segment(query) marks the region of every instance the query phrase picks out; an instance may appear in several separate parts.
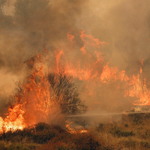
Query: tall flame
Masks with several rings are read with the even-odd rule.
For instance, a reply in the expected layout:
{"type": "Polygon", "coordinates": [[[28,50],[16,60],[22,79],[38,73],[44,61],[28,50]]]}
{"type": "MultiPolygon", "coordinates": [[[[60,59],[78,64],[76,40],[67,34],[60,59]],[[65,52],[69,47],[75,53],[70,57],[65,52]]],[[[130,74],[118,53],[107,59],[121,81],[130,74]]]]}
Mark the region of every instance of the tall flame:
{"type": "Polygon", "coordinates": [[[52,97],[51,99],[52,93],[52,91],[50,94],[50,85],[43,71],[43,65],[41,61],[41,54],[36,56],[37,62],[35,63],[37,63],[33,70],[31,75],[28,79],[27,82],[22,88],[18,95],[16,97],[16,103],[13,108],[9,108],[5,118],[4,119],[0,118],[0,132],[4,131],[6,132],[10,130],[14,131],[15,130],[24,128],[34,124],[40,121],[46,121],[46,120],[48,116],[51,112],[51,107],[53,106],[54,102],[52,102],[52,97]]]}
{"type": "MultiPolygon", "coordinates": [[[[66,53],[63,49],[55,51],[56,63],[55,68],[55,72],[58,73],[63,69],[64,74],[71,76],[80,80],[87,81],[87,88],[88,86],[88,82],[91,81],[96,84],[100,85],[109,83],[111,81],[115,82],[117,81],[125,83],[124,96],[134,97],[138,100],[133,102],[133,105],[150,105],[150,91],[147,87],[146,83],[146,79],[141,78],[143,73],[142,66],[139,70],[139,74],[137,75],[127,76],[125,70],[120,71],[117,67],[110,67],[109,62],[105,62],[102,54],[100,50],[103,46],[108,45],[108,43],[99,41],[99,39],[95,39],[92,35],[86,35],[82,30],[80,37],[84,44],[79,50],[80,55],[79,59],[75,63],[66,57],[66,53]],[[93,53],[89,52],[88,48],[93,48],[93,53]]],[[[42,62],[42,54],[36,55],[36,62],[30,60],[30,64],[35,67],[33,67],[32,73],[22,88],[22,91],[16,97],[16,104],[11,108],[9,108],[5,118],[0,117],[0,132],[12,130],[22,129],[30,125],[32,125],[40,121],[46,121],[48,116],[51,112],[52,108],[54,105],[55,101],[53,100],[55,96],[52,90],[45,74],[43,70],[44,66],[42,62]]],[[[71,45],[76,44],[74,35],[68,32],[67,37],[71,44],[71,45]]],[[[140,64],[143,66],[143,59],[140,64]]],[[[90,95],[94,92],[90,91],[89,94],[90,95]]]]}

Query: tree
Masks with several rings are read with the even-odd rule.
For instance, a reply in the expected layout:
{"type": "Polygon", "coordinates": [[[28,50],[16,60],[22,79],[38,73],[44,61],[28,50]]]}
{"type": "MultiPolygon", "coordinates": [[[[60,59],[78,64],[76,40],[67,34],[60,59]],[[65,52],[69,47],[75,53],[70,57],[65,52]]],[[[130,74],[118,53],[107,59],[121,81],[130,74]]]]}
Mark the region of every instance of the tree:
{"type": "Polygon", "coordinates": [[[87,108],[82,102],[79,97],[79,95],[75,85],[72,81],[72,77],[66,75],[62,73],[57,74],[53,73],[50,73],[48,76],[48,80],[51,85],[52,89],[53,89],[55,94],[57,95],[57,99],[59,103],[63,114],[74,114],[83,113],[85,112],[87,108]]]}

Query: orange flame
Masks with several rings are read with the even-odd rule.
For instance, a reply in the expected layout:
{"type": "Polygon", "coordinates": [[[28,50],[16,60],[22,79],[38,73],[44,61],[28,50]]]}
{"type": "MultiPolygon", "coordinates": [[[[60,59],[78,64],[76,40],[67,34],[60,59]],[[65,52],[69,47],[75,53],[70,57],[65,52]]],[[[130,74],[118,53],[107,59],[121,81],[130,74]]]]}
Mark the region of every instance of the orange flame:
{"type": "MultiPolygon", "coordinates": [[[[62,70],[64,70],[64,74],[71,76],[80,80],[84,80],[88,82],[88,81],[92,81],[99,85],[113,81],[118,81],[126,83],[125,88],[124,95],[131,97],[136,97],[137,101],[133,102],[134,105],[150,105],[150,92],[147,87],[145,79],[142,79],[142,73],[143,71],[141,67],[139,73],[140,74],[131,76],[127,76],[124,70],[120,71],[117,67],[110,67],[108,62],[104,62],[102,54],[100,50],[101,47],[109,43],[99,41],[99,39],[95,39],[92,35],[86,35],[82,30],[80,37],[84,44],[79,50],[81,56],[79,60],[76,60],[76,64],[72,61],[69,62],[63,49],[59,51],[55,51],[56,62],[55,67],[56,68],[55,72],[58,73],[62,70]],[[93,48],[93,53],[89,52],[88,51],[87,47],[93,48]],[[63,61],[60,60],[63,58],[63,61]]],[[[34,66],[31,76],[25,84],[22,89],[21,95],[16,96],[16,103],[13,108],[9,108],[7,113],[6,118],[2,119],[0,116],[0,132],[12,130],[22,129],[30,125],[32,125],[40,121],[46,121],[47,117],[51,113],[51,109],[54,105],[54,101],[52,100],[54,95],[52,90],[50,90],[50,85],[43,71],[42,54],[36,55],[36,66],[33,60],[30,62],[32,66],[34,66]]],[[[67,38],[71,43],[75,43],[74,35],[68,32],[67,38]]],[[[93,91],[89,91],[89,95],[92,95],[93,91]]],[[[70,129],[72,133],[77,132],[70,129]]],[[[69,128],[70,124],[65,127],[69,128]]],[[[141,63],[143,66],[143,59],[141,63]]]]}
{"type": "Polygon", "coordinates": [[[52,108],[54,104],[54,100],[52,103],[52,91],[50,94],[50,85],[43,71],[43,64],[39,61],[41,61],[41,55],[37,55],[36,59],[37,59],[36,65],[34,69],[33,70],[31,77],[28,79],[27,83],[23,86],[22,91],[19,95],[16,96],[16,103],[13,108],[9,108],[5,119],[0,118],[0,123],[1,129],[0,127],[0,132],[5,132],[10,131],[8,130],[14,131],[18,129],[22,130],[24,128],[39,122],[40,121],[45,121],[45,123],[48,116],[51,112],[51,108],[52,108]]]}
{"type": "Polygon", "coordinates": [[[71,134],[83,133],[87,133],[89,131],[85,129],[76,129],[70,126],[74,123],[72,122],[67,121],[66,126],[66,127],[71,134]]]}

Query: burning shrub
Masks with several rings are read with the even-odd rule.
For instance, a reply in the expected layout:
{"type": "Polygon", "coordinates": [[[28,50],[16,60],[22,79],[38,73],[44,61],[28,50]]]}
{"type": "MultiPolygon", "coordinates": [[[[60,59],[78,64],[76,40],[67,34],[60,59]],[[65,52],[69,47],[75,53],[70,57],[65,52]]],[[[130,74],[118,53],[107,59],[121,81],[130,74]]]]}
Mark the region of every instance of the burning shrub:
{"type": "MultiPolygon", "coordinates": [[[[60,127],[59,126],[44,124],[46,123],[39,123],[34,127],[36,128],[26,128],[22,130],[17,130],[13,132],[11,131],[7,131],[9,132],[3,133],[0,137],[1,137],[0,139],[3,140],[10,141],[14,143],[17,142],[21,142],[25,137],[26,139],[26,141],[30,141],[30,143],[33,139],[33,142],[42,144],[47,142],[51,139],[57,136],[58,137],[60,137],[60,135],[65,134],[65,135],[69,134],[69,133],[60,127]]],[[[64,136],[63,137],[64,139],[64,136]]]]}
{"type": "Polygon", "coordinates": [[[16,130],[15,132],[9,131],[5,133],[2,134],[2,139],[8,141],[10,141],[14,143],[15,142],[20,142],[24,139],[22,138],[25,138],[26,136],[27,140],[31,141],[33,137],[33,134],[32,129],[25,129],[23,130],[16,130]]]}
{"type": "Polygon", "coordinates": [[[87,108],[81,101],[79,97],[79,95],[75,86],[75,85],[72,80],[72,77],[68,76],[63,73],[56,74],[52,73],[48,75],[48,79],[50,84],[51,84],[52,89],[53,89],[55,94],[57,95],[57,99],[60,105],[62,113],[65,114],[72,114],[83,113],[85,112],[87,108]]]}

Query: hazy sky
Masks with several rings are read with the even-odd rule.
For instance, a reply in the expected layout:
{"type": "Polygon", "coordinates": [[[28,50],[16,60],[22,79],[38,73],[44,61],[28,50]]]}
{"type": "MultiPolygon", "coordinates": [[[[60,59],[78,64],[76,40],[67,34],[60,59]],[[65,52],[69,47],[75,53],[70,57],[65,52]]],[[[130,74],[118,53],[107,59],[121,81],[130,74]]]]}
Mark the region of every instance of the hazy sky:
{"type": "MultiPolygon", "coordinates": [[[[0,75],[1,79],[0,89],[2,89],[0,93],[11,93],[14,89],[15,86],[14,81],[22,81],[27,72],[23,66],[25,61],[29,59],[37,53],[42,51],[45,47],[51,52],[58,48],[61,48],[66,41],[67,33],[74,29],[73,33],[75,36],[76,45],[72,51],[68,51],[67,44],[65,48],[70,55],[75,57],[74,60],[78,59],[78,54],[76,50],[83,46],[83,41],[81,41],[79,34],[81,30],[85,30],[85,34],[90,34],[102,41],[109,43],[102,51],[106,62],[110,62],[110,66],[117,66],[121,70],[126,70],[127,75],[138,74],[141,66],[141,60],[144,59],[143,76],[149,80],[150,54],[150,0],[77,0],[58,0],[60,1],[53,0],[49,1],[45,0],[9,0],[0,8],[3,10],[1,16],[0,29],[1,33],[0,38],[0,43],[1,47],[0,52],[0,75]]],[[[112,98],[113,90],[115,85],[112,86],[104,85],[103,92],[110,96],[106,97],[106,101],[103,105],[110,105],[110,101],[115,101],[114,103],[122,105],[121,100],[122,95],[115,95],[112,98]],[[107,94],[108,90],[110,94],[107,94]]],[[[95,94],[95,99],[100,97],[95,94]]],[[[51,58],[55,55],[51,54],[51,58]]],[[[93,51],[91,48],[89,51],[93,51]]],[[[102,94],[100,98],[103,98],[102,94]]],[[[89,104],[90,100],[88,100],[89,104]]]]}

